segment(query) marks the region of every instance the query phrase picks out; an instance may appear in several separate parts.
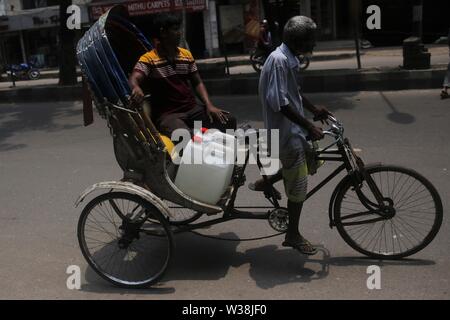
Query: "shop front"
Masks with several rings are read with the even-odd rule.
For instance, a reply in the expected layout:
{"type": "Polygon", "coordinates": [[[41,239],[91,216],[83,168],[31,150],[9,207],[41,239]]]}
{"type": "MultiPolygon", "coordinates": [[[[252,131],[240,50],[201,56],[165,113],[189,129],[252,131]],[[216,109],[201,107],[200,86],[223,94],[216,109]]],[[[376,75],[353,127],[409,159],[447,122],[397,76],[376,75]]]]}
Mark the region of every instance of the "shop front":
{"type": "MultiPolygon", "coordinates": [[[[59,6],[53,6],[44,8],[25,10],[20,11],[12,15],[0,17],[0,46],[2,61],[0,61],[1,65],[12,64],[18,64],[24,62],[34,62],[39,68],[48,67],[58,67],[59,37],[59,6]]],[[[81,6],[81,25],[86,25],[89,20],[86,7],[81,6]]],[[[82,30],[76,30],[78,37],[82,30]]]]}
{"type": "Polygon", "coordinates": [[[260,0],[219,0],[217,3],[218,11],[219,33],[219,38],[221,43],[222,51],[226,50],[228,54],[237,54],[245,52],[254,47],[259,36],[260,22],[262,15],[262,8],[260,0]]]}
{"type": "Polygon", "coordinates": [[[222,49],[226,49],[229,54],[246,52],[253,47],[258,38],[259,28],[259,22],[263,19],[267,19],[275,44],[280,44],[282,37],[282,29],[286,22],[292,17],[296,15],[305,15],[311,17],[317,24],[318,28],[317,37],[318,41],[323,41],[343,39],[351,39],[353,36],[353,14],[355,5],[359,0],[218,0],[219,33],[222,45],[222,49]]]}
{"type": "Polygon", "coordinates": [[[2,71],[5,66],[9,64],[17,64],[23,62],[21,55],[16,53],[21,53],[21,49],[20,34],[17,32],[13,32],[11,33],[3,34],[0,38],[0,71],[2,71]]]}
{"type": "Polygon", "coordinates": [[[117,4],[122,4],[127,7],[128,12],[130,16],[130,20],[141,30],[149,40],[152,36],[152,21],[157,14],[165,12],[182,12],[185,8],[186,18],[186,40],[190,49],[195,57],[199,58],[205,56],[205,52],[207,47],[205,41],[205,26],[204,16],[209,4],[208,0],[132,0],[128,1],[92,1],[89,7],[91,22],[96,20],[113,6],[117,4]]]}
{"type": "Polygon", "coordinates": [[[319,41],[322,41],[351,38],[352,4],[353,0],[261,0],[264,8],[265,18],[270,21],[277,21],[281,30],[284,25],[292,16],[299,15],[305,15],[312,18],[316,23],[318,27],[317,37],[319,41]]]}
{"type": "Polygon", "coordinates": [[[27,52],[28,60],[36,64],[37,67],[56,67],[58,64],[58,36],[59,28],[45,28],[43,29],[33,30],[29,30],[23,31],[24,40],[25,44],[25,51],[27,52]]]}

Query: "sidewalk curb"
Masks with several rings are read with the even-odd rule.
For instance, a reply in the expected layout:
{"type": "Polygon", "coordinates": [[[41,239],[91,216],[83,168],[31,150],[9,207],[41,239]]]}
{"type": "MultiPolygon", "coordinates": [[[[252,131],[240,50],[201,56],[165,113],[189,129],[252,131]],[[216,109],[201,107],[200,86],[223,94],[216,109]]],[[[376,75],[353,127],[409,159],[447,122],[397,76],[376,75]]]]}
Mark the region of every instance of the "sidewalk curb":
{"type": "MultiPolygon", "coordinates": [[[[440,67],[435,69],[419,70],[366,70],[362,71],[352,70],[318,70],[305,72],[300,82],[303,92],[340,92],[363,91],[401,90],[410,89],[423,89],[440,88],[445,75],[446,67],[440,67]]],[[[220,79],[208,79],[204,81],[209,93],[215,95],[235,95],[258,94],[258,75],[253,76],[238,76],[220,79]]]]}
{"type": "MultiPolygon", "coordinates": [[[[339,92],[396,90],[441,88],[446,71],[446,66],[440,66],[432,69],[422,70],[403,70],[399,69],[369,70],[349,70],[345,69],[337,70],[313,70],[305,72],[300,82],[303,92],[339,92]]],[[[11,89],[0,91],[0,99],[1,103],[24,102],[66,101],[81,100],[82,96],[81,84],[73,86],[62,86],[53,85],[11,89]]],[[[258,74],[252,76],[244,75],[238,75],[230,77],[204,80],[206,86],[210,95],[258,95],[258,74]]]]}
{"type": "Polygon", "coordinates": [[[72,86],[44,85],[33,87],[19,88],[7,90],[0,91],[0,100],[2,103],[29,102],[43,102],[66,101],[73,101],[82,100],[82,88],[80,84],[72,86]]]}
{"type": "MultiPolygon", "coordinates": [[[[328,54],[312,55],[310,59],[312,61],[324,61],[339,60],[352,58],[356,56],[356,53],[345,52],[345,53],[334,54],[326,55],[328,54]]],[[[251,65],[250,60],[250,55],[245,59],[233,59],[233,57],[228,57],[228,63],[229,67],[241,66],[246,65],[251,65]]],[[[225,60],[222,58],[209,62],[202,59],[195,61],[199,67],[208,68],[208,66],[216,65],[216,66],[220,64],[225,66],[225,60]]],[[[365,54],[364,52],[361,52],[361,56],[365,54]]]]}
{"type": "MultiPolygon", "coordinates": [[[[224,76],[225,64],[224,58],[217,58],[210,62],[204,59],[198,60],[196,63],[203,75],[213,77],[220,77],[224,76]]],[[[324,61],[339,60],[351,58],[355,57],[356,53],[345,52],[345,53],[332,54],[328,55],[326,54],[314,55],[309,59],[312,61],[324,61]]],[[[229,58],[228,63],[229,67],[244,66],[251,66],[249,56],[241,59],[232,59],[232,57],[229,58]]],[[[57,79],[59,76],[59,70],[52,70],[49,72],[45,70],[41,72],[40,79],[57,79]]],[[[9,82],[9,77],[4,73],[0,75],[0,82],[9,82]]],[[[77,77],[82,75],[80,71],[77,71],[77,77]]],[[[361,52],[361,56],[365,54],[364,52],[361,52]]]]}
{"type": "MultiPolygon", "coordinates": [[[[49,72],[41,73],[39,79],[58,79],[59,75],[59,71],[54,71],[56,72],[49,72]]],[[[10,77],[3,73],[4,74],[0,74],[0,82],[11,82],[10,77]]],[[[79,70],[77,73],[77,77],[83,76],[82,75],[82,74],[79,70]]],[[[21,81],[21,79],[18,79],[17,82],[21,81]]]]}

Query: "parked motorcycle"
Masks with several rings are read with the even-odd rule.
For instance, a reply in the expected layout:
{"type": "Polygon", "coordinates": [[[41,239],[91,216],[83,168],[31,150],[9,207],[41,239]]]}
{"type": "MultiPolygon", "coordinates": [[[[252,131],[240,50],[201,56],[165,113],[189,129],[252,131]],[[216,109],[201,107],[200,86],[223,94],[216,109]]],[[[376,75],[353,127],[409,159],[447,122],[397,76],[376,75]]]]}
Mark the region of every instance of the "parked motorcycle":
{"type": "Polygon", "coordinates": [[[35,66],[33,63],[22,63],[18,65],[17,64],[13,64],[6,67],[6,72],[10,77],[11,73],[16,79],[31,80],[36,80],[40,78],[40,72],[35,66]]]}
{"type": "MultiPolygon", "coordinates": [[[[256,49],[255,49],[251,51],[250,55],[250,59],[252,67],[253,67],[256,72],[260,73],[265,62],[267,58],[265,55],[258,53],[256,49]]],[[[300,60],[300,70],[304,70],[308,68],[310,63],[310,60],[308,56],[301,55],[296,57],[300,60]]]]}

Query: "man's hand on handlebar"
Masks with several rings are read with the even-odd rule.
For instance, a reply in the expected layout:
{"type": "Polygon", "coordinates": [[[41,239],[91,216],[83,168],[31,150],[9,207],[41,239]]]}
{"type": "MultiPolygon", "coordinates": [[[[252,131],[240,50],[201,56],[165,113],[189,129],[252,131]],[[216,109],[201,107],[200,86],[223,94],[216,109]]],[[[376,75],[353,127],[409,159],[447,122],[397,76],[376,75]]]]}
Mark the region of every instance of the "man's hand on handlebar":
{"type": "Polygon", "coordinates": [[[322,123],[323,124],[327,124],[328,126],[328,117],[333,115],[332,113],[328,111],[328,109],[322,106],[317,106],[313,112],[314,117],[313,120],[316,121],[321,121],[322,123]]]}
{"type": "Polygon", "coordinates": [[[311,125],[308,129],[309,134],[307,138],[313,141],[320,140],[324,138],[324,134],[322,128],[315,126],[311,124],[311,125]]]}

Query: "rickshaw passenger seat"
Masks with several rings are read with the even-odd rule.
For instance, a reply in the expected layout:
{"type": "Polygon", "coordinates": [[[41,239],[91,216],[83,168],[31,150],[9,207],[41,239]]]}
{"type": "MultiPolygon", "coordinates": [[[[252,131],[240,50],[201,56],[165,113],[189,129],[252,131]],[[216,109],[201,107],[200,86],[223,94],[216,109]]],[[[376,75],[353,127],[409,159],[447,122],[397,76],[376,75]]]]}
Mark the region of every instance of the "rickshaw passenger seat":
{"type": "Polygon", "coordinates": [[[129,100],[131,93],[128,81],[128,76],[134,65],[141,55],[152,49],[151,44],[146,40],[144,35],[131,23],[125,5],[117,5],[112,8],[100,18],[85,34],[77,44],[77,56],[80,67],[99,113],[106,121],[113,137],[114,154],[119,165],[124,173],[124,179],[132,180],[137,184],[145,184],[155,196],[188,207],[193,210],[206,213],[218,213],[222,211],[220,207],[196,200],[177,189],[173,182],[179,168],[175,161],[162,152],[161,147],[169,154],[174,153],[175,148],[169,137],[161,135],[154,123],[151,118],[151,114],[142,113],[131,104],[129,100]]]}

